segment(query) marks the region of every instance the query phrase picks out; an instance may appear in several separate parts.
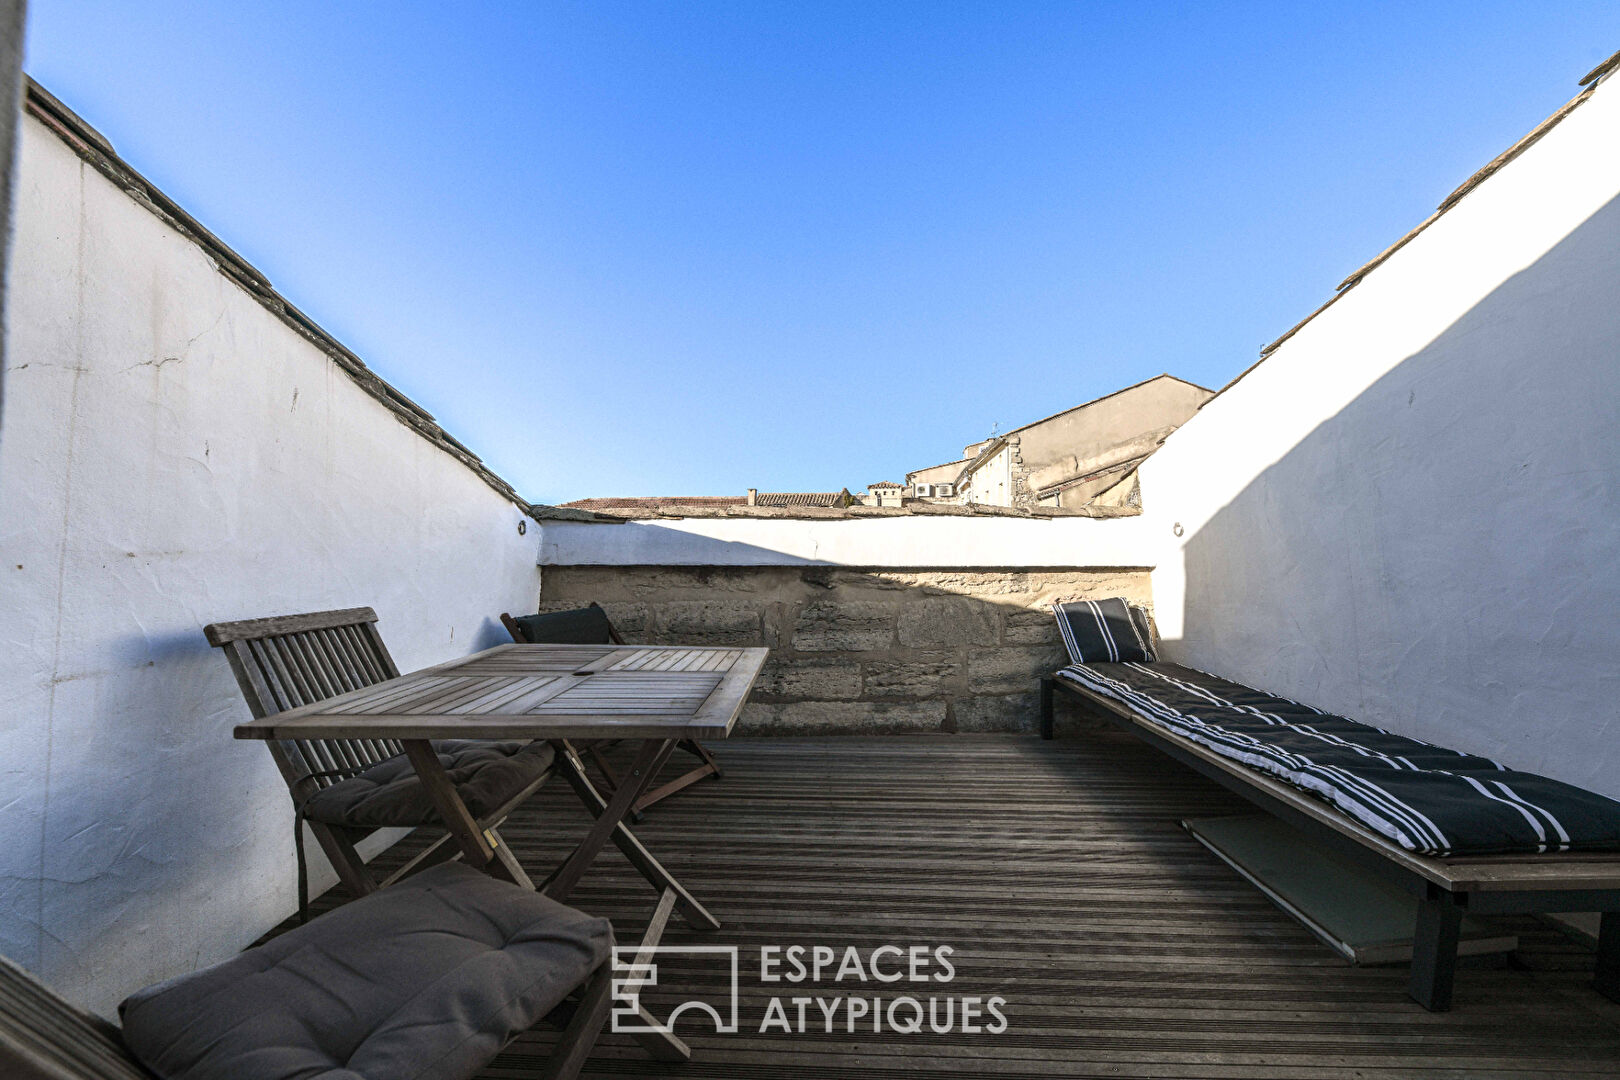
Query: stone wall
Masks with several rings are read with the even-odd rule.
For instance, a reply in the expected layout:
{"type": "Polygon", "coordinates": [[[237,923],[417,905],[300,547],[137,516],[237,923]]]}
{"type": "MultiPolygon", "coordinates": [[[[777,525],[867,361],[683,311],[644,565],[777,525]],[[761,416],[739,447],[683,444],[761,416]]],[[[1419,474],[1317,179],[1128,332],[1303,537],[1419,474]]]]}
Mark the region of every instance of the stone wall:
{"type": "MultiPolygon", "coordinates": [[[[1049,606],[1054,599],[1123,595],[1142,605],[1149,602],[1149,575],[1143,570],[905,570],[820,567],[547,567],[543,571],[540,610],[560,610],[599,601],[627,641],[640,643],[768,646],[773,651],[743,717],[739,734],[1033,731],[1037,723],[1039,678],[1066,661],[1049,606]]],[[[1082,719],[1059,712],[1060,723],[1082,719]]]]}

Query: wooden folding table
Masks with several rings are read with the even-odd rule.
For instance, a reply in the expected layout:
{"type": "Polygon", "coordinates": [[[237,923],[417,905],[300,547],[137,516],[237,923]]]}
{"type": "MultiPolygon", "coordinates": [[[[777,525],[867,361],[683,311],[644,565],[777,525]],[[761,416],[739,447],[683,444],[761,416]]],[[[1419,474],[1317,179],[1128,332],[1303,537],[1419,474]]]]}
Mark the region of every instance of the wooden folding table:
{"type": "Polygon", "coordinates": [[[687,923],[695,928],[714,929],[720,924],[645,848],[623,821],[681,739],[726,739],[768,654],[768,649],[665,646],[508,644],[238,726],[234,734],[241,739],[399,739],[467,863],[529,888],[535,887],[495,829],[480,829],[431,748],[432,739],[551,740],[557,751],[556,767],[596,819],[585,837],[539,888],[554,899],[565,898],[610,838],[657,891],[671,891],[687,923]],[[614,738],[641,742],[624,782],[605,800],[591,782],[571,741],[614,738]]]}

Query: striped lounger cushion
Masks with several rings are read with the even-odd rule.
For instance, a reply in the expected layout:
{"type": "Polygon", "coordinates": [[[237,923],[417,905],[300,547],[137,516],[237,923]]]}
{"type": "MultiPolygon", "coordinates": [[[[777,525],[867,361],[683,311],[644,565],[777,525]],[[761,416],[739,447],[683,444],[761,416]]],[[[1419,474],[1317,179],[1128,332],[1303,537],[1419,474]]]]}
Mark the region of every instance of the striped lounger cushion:
{"type": "Polygon", "coordinates": [[[1064,643],[1073,663],[1152,661],[1157,658],[1152,647],[1152,638],[1145,610],[1130,606],[1123,598],[1114,597],[1101,600],[1082,600],[1054,603],[1053,608],[1064,643]]]}
{"type": "Polygon", "coordinates": [[[1124,705],[1131,713],[1169,732],[1308,791],[1407,850],[1425,855],[1448,856],[1584,850],[1620,850],[1620,802],[1538,775],[1508,769],[1497,762],[1406,738],[1173,663],[1076,664],[1057,673],[1058,677],[1124,705]]]}

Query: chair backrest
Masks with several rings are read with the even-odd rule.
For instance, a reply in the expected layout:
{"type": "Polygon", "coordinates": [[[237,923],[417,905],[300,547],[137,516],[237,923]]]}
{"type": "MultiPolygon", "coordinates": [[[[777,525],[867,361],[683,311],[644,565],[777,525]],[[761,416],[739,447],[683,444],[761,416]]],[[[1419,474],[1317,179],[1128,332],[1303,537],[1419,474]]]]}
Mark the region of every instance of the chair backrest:
{"type": "Polygon", "coordinates": [[[115,1026],[68,1003],[10,961],[0,956],[0,1075],[10,1080],[152,1080],[152,1075],[127,1051],[115,1026]]]}
{"type": "Polygon", "coordinates": [[[516,642],[534,644],[622,644],[623,642],[603,609],[594,602],[584,608],[514,617],[507,613],[501,613],[501,620],[516,642]]]}
{"type": "MultiPolygon", "coordinates": [[[[203,629],[211,645],[224,649],[252,715],[258,719],[400,676],[375,626],[375,610],[367,607],[212,624],[203,629]]],[[[396,740],[307,739],[268,743],[296,801],[337,781],[342,773],[353,772],[403,753],[403,746],[396,740]]]]}

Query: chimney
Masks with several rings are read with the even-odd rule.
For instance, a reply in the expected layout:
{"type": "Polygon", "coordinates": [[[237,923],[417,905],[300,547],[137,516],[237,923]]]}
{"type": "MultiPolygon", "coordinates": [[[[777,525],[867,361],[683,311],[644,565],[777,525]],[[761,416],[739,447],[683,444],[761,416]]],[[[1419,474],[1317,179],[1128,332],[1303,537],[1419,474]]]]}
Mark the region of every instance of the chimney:
{"type": "Polygon", "coordinates": [[[757,505],[757,497],[758,493],[756,488],[749,488],[747,492],[747,497],[746,504],[749,506],[753,506],[757,505]]]}

